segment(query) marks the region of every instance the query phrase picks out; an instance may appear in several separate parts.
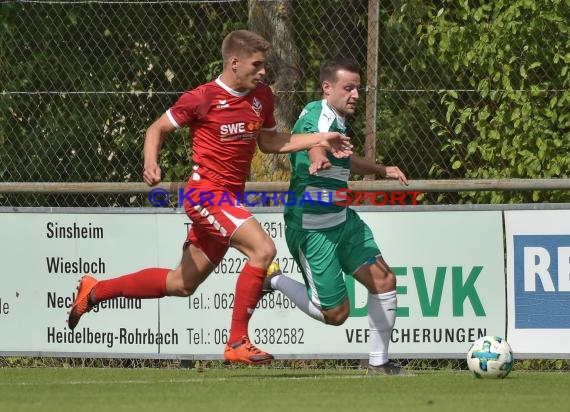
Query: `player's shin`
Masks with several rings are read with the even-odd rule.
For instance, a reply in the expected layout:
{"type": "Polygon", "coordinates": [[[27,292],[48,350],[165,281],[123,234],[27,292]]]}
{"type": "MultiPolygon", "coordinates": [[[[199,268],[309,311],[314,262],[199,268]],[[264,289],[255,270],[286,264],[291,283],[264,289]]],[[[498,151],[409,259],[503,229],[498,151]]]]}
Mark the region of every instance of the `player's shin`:
{"type": "Polygon", "coordinates": [[[107,280],[101,280],[94,289],[93,296],[96,303],[119,297],[147,299],[164,297],[166,294],[166,277],[170,269],[162,268],[148,268],[134,273],[107,280]]]}
{"type": "Polygon", "coordinates": [[[304,284],[282,275],[272,278],[272,285],[274,289],[280,291],[292,301],[304,313],[317,320],[324,323],[325,319],[323,314],[320,309],[313,304],[308,298],[306,286],[304,284]]]}
{"type": "Polygon", "coordinates": [[[378,294],[369,294],[368,299],[368,318],[370,333],[370,337],[369,341],[370,345],[369,364],[375,366],[384,364],[388,362],[388,352],[392,329],[395,323],[396,316],[397,302],[396,291],[390,291],[390,292],[378,294]]]}
{"type": "Polygon", "coordinates": [[[266,274],[266,268],[260,268],[251,266],[248,261],[241,272],[236,283],[236,288],[234,306],[232,314],[231,333],[228,342],[230,343],[239,342],[244,336],[248,336],[248,328],[249,320],[254,311],[260,296],[266,274]]]}

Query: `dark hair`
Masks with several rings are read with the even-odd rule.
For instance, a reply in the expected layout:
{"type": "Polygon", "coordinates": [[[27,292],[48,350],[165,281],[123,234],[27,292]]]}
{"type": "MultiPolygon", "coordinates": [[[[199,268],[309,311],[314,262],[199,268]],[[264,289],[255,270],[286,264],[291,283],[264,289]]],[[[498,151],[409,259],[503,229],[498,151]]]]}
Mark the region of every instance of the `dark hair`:
{"type": "Polygon", "coordinates": [[[334,82],[333,83],[337,80],[337,72],[340,70],[345,70],[354,73],[360,73],[360,66],[353,58],[339,57],[334,58],[323,62],[320,68],[320,81],[321,85],[324,81],[334,82]]]}
{"type": "Polygon", "coordinates": [[[261,36],[253,32],[246,30],[237,30],[228,34],[223,40],[221,48],[222,56],[224,63],[233,55],[252,54],[258,52],[267,52],[271,45],[261,36]]]}

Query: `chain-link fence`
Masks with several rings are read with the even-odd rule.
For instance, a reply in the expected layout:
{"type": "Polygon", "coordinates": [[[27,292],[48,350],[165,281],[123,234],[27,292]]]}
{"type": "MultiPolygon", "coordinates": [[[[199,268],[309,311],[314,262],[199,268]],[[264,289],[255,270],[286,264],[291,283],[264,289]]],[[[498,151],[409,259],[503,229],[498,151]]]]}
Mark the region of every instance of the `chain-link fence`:
{"type": "MultiPolygon", "coordinates": [[[[217,76],[221,70],[220,44],[226,33],[243,27],[259,32],[272,43],[267,80],[276,94],[278,126],[287,131],[306,102],[321,97],[317,70],[323,59],[341,54],[362,62],[362,90],[358,114],[351,122],[357,152],[401,167],[413,180],[434,177],[567,177],[570,164],[560,153],[570,148],[570,120],[560,111],[570,100],[567,67],[570,63],[568,32],[569,13],[558,0],[516,1],[510,6],[481,2],[478,9],[448,1],[441,2],[358,0],[204,0],[145,1],[141,0],[30,1],[0,0],[0,182],[141,182],[142,148],[146,128],[173,103],[179,94],[217,76]],[[520,26],[506,27],[487,43],[497,42],[497,54],[486,56],[489,68],[468,60],[483,53],[476,28],[492,34],[498,23],[490,20],[492,15],[507,15],[513,9],[519,13],[520,26]],[[546,119],[529,130],[527,122],[517,126],[516,116],[546,119]],[[479,136],[506,140],[502,146],[486,146],[479,136]],[[445,38],[446,30],[453,33],[457,43],[445,38]],[[501,34],[511,31],[520,44],[501,34]],[[502,51],[513,47],[513,59],[502,51]]],[[[144,195],[0,195],[0,206],[146,206],[144,195]]],[[[168,138],[160,157],[165,181],[185,181],[191,166],[191,142],[185,130],[168,138]]],[[[286,181],[288,164],[284,156],[257,156],[254,160],[250,181],[286,181]]]]}

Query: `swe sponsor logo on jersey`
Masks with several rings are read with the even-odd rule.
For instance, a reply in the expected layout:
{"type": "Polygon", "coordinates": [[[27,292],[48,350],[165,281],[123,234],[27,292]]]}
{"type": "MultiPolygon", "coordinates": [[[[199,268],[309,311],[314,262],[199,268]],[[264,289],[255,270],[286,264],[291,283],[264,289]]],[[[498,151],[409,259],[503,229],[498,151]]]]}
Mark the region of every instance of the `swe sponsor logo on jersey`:
{"type": "Polygon", "coordinates": [[[513,235],[514,251],[514,284],[515,306],[515,327],[523,329],[553,329],[570,328],[570,235],[513,235]]]}
{"type": "Polygon", "coordinates": [[[230,135],[232,135],[240,133],[245,133],[246,131],[244,122],[237,122],[239,123],[225,124],[221,125],[220,128],[220,133],[222,137],[230,135]]]}
{"type": "Polygon", "coordinates": [[[220,125],[220,136],[223,142],[224,141],[236,140],[240,139],[245,140],[250,140],[254,138],[256,134],[261,130],[262,122],[251,121],[249,122],[239,122],[228,124],[224,124],[220,125]]]}

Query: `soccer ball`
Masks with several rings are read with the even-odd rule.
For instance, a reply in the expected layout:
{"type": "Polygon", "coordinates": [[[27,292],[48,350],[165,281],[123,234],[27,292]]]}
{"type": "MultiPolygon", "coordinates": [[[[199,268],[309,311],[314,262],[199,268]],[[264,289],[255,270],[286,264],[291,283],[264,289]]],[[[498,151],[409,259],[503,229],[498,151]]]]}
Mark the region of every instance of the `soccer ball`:
{"type": "Polygon", "coordinates": [[[266,273],[268,277],[271,277],[275,275],[279,275],[281,274],[281,270],[277,262],[273,261],[268,268],[266,273]]]}
{"type": "Polygon", "coordinates": [[[509,374],[513,367],[514,359],[511,348],[507,341],[502,338],[494,336],[485,336],[474,342],[467,353],[467,361],[468,367],[474,374],[478,378],[504,378],[509,374]]]}

